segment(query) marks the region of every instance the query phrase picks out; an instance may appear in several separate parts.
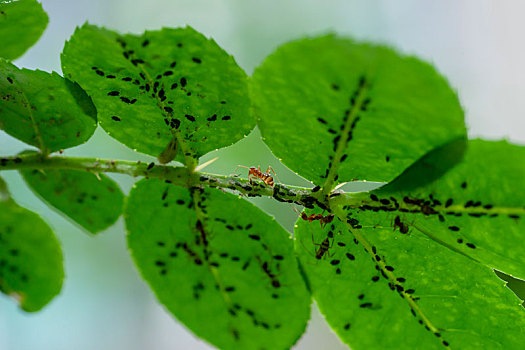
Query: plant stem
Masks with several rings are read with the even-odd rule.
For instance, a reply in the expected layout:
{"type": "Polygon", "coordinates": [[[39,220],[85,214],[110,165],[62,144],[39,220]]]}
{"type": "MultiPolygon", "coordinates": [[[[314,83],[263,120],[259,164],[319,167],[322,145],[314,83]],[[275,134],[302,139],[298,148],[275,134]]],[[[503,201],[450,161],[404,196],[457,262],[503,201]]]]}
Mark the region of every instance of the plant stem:
{"type": "Polygon", "coordinates": [[[178,186],[189,187],[205,186],[232,190],[249,197],[265,196],[272,197],[278,201],[298,204],[310,208],[317,206],[323,209],[329,208],[329,203],[321,201],[315,197],[311,190],[307,188],[277,184],[271,187],[261,182],[251,181],[237,177],[196,172],[180,166],[170,166],[134,161],[72,157],[65,157],[57,156],[45,157],[38,153],[30,153],[17,156],[0,158],[0,170],[22,170],[27,169],[50,170],[66,170],[87,171],[95,174],[104,173],[115,173],[124,174],[134,177],[143,176],[147,178],[156,178],[178,186]]]}

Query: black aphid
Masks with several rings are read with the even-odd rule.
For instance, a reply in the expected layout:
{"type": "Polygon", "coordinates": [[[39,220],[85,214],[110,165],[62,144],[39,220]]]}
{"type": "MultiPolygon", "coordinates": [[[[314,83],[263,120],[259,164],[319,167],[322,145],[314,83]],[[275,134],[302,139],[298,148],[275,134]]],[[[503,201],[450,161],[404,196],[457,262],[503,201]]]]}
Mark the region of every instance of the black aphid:
{"type": "Polygon", "coordinates": [[[170,123],[170,127],[177,129],[179,128],[181,122],[179,121],[181,120],[176,119],[172,119],[170,123]]]}
{"type": "Polygon", "coordinates": [[[133,59],[132,58],[131,63],[136,66],[139,64],[143,64],[144,62],[144,60],[140,59],[133,59]]]}

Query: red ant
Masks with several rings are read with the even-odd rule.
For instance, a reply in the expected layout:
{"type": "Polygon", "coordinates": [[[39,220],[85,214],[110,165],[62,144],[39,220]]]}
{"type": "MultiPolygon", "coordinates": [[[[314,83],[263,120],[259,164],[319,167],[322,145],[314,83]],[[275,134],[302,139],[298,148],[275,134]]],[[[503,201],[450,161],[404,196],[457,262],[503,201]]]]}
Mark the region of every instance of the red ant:
{"type": "Polygon", "coordinates": [[[254,167],[249,167],[241,165],[237,166],[236,171],[238,167],[243,167],[249,169],[248,180],[249,178],[251,184],[253,179],[261,179],[265,184],[270,186],[271,187],[275,186],[274,185],[274,179],[269,172],[271,170],[275,177],[278,177],[271,166],[269,166],[265,173],[262,172],[260,166],[258,168],[254,167]]]}
{"type": "MultiPolygon", "coordinates": [[[[332,242],[330,242],[330,236],[326,237],[321,243],[316,243],[314,240],[313,233],[312,236],[312,241],[313,245],[318,247],[314,249],[315,253],[315,259],[319,260],[323,259],[327,256],[331,256],[334,254],[330,254],[329,251],[332,247],[334,242],[332,236],[332,242]]],[[[314,255],[310,252],[308,250],[304,245],[302,241],[300,241],[303,246],[307,251],[309,254],[313,256],[314,255]]]]}
{"type": "Polygon", "coordinates": [[[308,215],[304,212],[303,212],[299,214],[296,209],[296,211],[300,216],[303,220],[310,222],[314,221],[315,220],[319,220],[321,227],[324,228],[327,224],[332,222],[334,218],[334,214],[330,214],[325,216],[322,214],[312,214],[308,215]]]}
{"type": "Polygon", "coordinates": [[[331,245],[330,242],[329,237],[327,237],[319,244],[314,242],[312,237],[313,244],[319,247],[315,250],[315,257],[318,261],[324,257],[330,254],[327,254],[329,249],[333,246],[333,239],[331,245]]]}
{"type": "MultiPolygon", "coordinates": [[[[333,256],[334,253],[330,254],[329,251],[332,247],[334,242],[334,239],[332,231],[329,231],[326,237],[319,243],[315,242],[313,231],[311,237],[312,242],[314,246],[315,255],[311,253],[307,247],[306,247],[301,239],[298,239],[308,253],[312,256],[317,260],[325,259],[327,255],[328,256],[333,256]]],[[[332,219],[333,219],[333,215],[331,215],[332,219]]],[[[309,219],[304,219],[307,220],[309,219]]]]}

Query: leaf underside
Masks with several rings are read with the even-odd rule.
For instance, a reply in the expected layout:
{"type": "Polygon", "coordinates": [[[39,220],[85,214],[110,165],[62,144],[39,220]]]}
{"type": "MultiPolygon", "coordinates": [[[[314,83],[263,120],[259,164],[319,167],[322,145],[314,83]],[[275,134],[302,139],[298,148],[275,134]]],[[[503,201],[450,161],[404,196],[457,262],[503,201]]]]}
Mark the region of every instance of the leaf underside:
{"type": "Polygon", "coordinates": [[[213,189],[202,190],[181,188],[155,180],[141,180],[131,192],[125,213],[129,247],[135,262],[162,304],[176,317],[198,336],[222,349],[281,349],[291,347],[304,331],[309,316],[310,297],[299,271],[293,251],[293,244],[288,233],[272,219],[250,203],[233,195],[213,189]]]}
{"type": "Polygon", "coordinates": [[[322,37],[305,39],[285,44],[266,59],[262,65],[255,70],[251,86],[252,98],[258,120],[258,125],[265,141],[276,156],[291,169],[318,185],[357,180],[388,182],[429,151],[452,140],[465,137],[466,132],[463,120],[463,112],[455,93],[433,67],[413,57],[401,56],[391,49],[327,35],[322,37]]]}
{"type": "Polygon", "coordinates": [[[96,233],[109,227],[118,219],[123,209],[124,195],[116,183],[104,174],[97,175],[81,171],[59,170],[27,170],[21,172],[26,182],[32,190],[46,202],[60,211],[91,233],[96,233]]]}
{"type": "Polygon", "coordinates": [[[323,229],[319,225],[300,220],[295,231],[297,239],[295,247],[310,284],[313,295],[326,319],[342,340],[354,349],[478,349],[482,348],[501,349],[519,349],[525,340],[522,330],[525,325],[525,312],[520,305],[520,301],[490,269],[463,255],[449,249],[414,229],[407,235],[394,230],[391,214],[383,212],[366,212],[342,211],[342,217],[349,222],[344,224],[337,220],[323,229]]]}
{"type": "Polygon", "coordinates": [[[357,207],[350,205],[332,208],[343,223],[336,219],[323,229],[317,223],[297,222],[295,247],[310,284],[312,292],[327,320],[342,339],[354,348],[411,348],[496,349],[519,348],[525,339],[520,330],[525,326],[525,314],[520,302],[494,273],[491,267],[523,277],[524,255],[521,240],[525,227],[523,223],[525,190],[521,184],[525,175],[525,148],[507,143],[476,140],[469,142],[462,162],[450,169],[446,167],[457,162],[455,151],[462,152],[462,142],[453,143],[422,158],[393,182],[371,193],[350,195],[361,204],[357,207]]]}
{"type": "Polygon", "coordinates": [[[78,145],[88,140],[94,132],[96,125],[96,111],[88,96],[77,85],[63,78],[56,73],[49,73],[37,70],[18,69],[15,65],[0,59],[0,128],[12,136],[28,144],[35,146],[45,153],[57,151],[78,145]]]}
{"type": "MultiPolygon", "coordinates": [[[[433,169],[425,166],[411,168],[397,180],[371,193],[363,196],[363,203],[358,210],[368,212],[377,210],[390,212],[389,216],[392,221],[398,216],[400,223],[398,229],[403,225],[412,230],[417,230],[440,243],[483,264],[520,278],[525,279],[525,247],[522,242],[525,231],[525,188],[522,183],[525,176],[525,147],[510,144],[505,141],[495,142],[474,140],[469,142],[463,161],[432,183],[413,188],[414,179],[433,177],[433,169]]],[[[440,162],[440,157],[429,157],[420,163],[435,164],[440,162]]]]}
{"type": "Polygon", "coordinates": [[[2,179],[0,177],[0,290],[17,301],[22,309],[29,312],[38,311],[53,299],[60,291],[64,275],[61,248],[50,227],[36,214],[17,205],[9,196],[2,179]]]}
{"type": "Polygon", "coordinates": [[[159,157],[164,164],[176,156],[175,160],[182,160],[184,156],[197,158],[212,150],[230,145],[243,137],[256,125],[250,111],[246,75],[230,56],[215,43],[189,27],[174,29],[167,28],[157,31],[147,31],[142,35],[121,35],[113,31],[86,24],[77,30],[67,43],[61,56],[63,70],[66,76],[79,83],[93,99],[98,111],[100,124],[110,135],[126,145],[141,152],[159,157]]]}
{"type": "Polygon", "coordinates": [[[18,1],[0,1],[0,38],[2,38],[2,43],[0,46],[0,57],[11,60],[18,58],[40,38],[48,23],[48,16],[42,8],[41,4],[35,0],[20,0],[18,1]]]}

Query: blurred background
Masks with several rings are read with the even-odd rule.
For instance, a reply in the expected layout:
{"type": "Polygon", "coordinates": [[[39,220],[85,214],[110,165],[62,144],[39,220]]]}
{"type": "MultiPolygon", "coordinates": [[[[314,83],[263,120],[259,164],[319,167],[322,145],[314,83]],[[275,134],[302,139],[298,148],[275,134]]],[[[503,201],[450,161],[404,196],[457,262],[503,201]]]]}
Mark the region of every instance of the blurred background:
{"type": "MultiPolygon", "coordinates": [[[[441,1],[403,0],[394,1],[312,0],[151,0],[147,1],[129,0],[41,0],[50,18],[50,23],[40,41],[15,63],[22,67],[60,72],[59,56],[65,40],[73,33],[75,27],[87,21],[123,32],[141,33],[146,29],[190,25],[209,37],[213,37],[250,74],[257,65],[281,43],[303,36],[331,32],[387,44],[432,62],[458,92],[465,111],[469,136],[490,139],[507,139],[515,143],[525,144],[525,40],[524,3],[486,0],[441,1]]],[[[152,293],[141,279],[127,251],[123,220],[93,238],[59,214],[49,209],[30,192],[15,171],[2,172],[15,199],[22,205],[39,213],[54,229],[63,247],[66,277],[61,294],[39,313],[26,314],[4,295],[0,295],[0,349],[5,350],[178,349],[212,349],[209,345],[197,339],[158,305],[152,293]]],[[[260,140],[260,134],[256,131],[234,146],[206,155],[202,162],[218,156],[218,160],[205,170],[213,173],[232,174],[237,164],[273,166],[283,184],[308,185],[306,181],[283,167],[260,140]]],[[[89,143],[66,151],[65,155],[150,160],[149,156],[136,154],[112,139],[99,129],[89,143]]],[[[294,349],[345,349],[326,324],[314,305],[308,329],[294,349]]],[[[273,216],[290,232],[297,217],[290,207],[267,199],[256,199],[254,203],[273,216]]],[[[29,147],[0,131],[0,155],[13,155],[29,147]]],[[[128,192],[134,180],[125,176],[111,175],[128,192]]]]}

